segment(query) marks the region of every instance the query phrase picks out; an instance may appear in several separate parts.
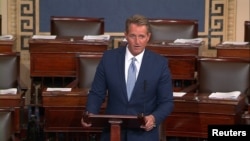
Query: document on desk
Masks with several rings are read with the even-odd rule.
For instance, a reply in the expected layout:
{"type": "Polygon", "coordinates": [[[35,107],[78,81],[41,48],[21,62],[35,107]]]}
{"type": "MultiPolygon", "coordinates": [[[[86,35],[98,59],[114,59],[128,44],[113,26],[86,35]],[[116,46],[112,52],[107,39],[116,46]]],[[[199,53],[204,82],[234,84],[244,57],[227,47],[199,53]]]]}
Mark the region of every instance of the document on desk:
{"type": "Polygon", "coordinates": [[[110,35],[85,35],[83,38],[83,40],[90,41],[108,41],[110,39],[110,35]]]}
{"type": "Polygon", "coordinates": [[[34,35],[33,34],[32,39],[55,39],[56,37],[56,35],[34,35]]]}
{"type": "Polygon", "coordinates": [[[230,41],[226,41],[221,44],[226,45],[247,45],[249,43],[247,42],[238,42],[234,41],[236,42],[230,41]]]}
{"type": "Polygon", "coordinates": [[[70,92],[71,90],[71,88],[47,88],[46,92],[47,91],[59,91],[70,92]]]}
{"type": "Polygon", "coordinates": [[[0,89],[0,95],[3,94],[17,94],[17,88],[11,88],[7,89],[0,89]]]}
{"type": "Polygon", "coordinates": [[[179,43],[188,44],[188,43],[191,44],[200,44],[203,40],[200,38],[195,38],[193,39],[177,39],[173,42],[175,43],[179,43]]]}
{"type": "Polygon", "coordinates": [[[214,99],[223,99],[236,100],[241,93],[240,91],[234,91],[230,92],[215,92],[210,94],[209,97],[209,98],[214,99]]]}
{"type": "Polygon", "coordinates": [[[185,95],[187,93],[185,92],[173,92],[173,96],[176,97],[181,97],[185,95]]]}
{"type": "Polygon", "coordinates": [[[1,37],[0,35],[0,40],[12,40],[13,39],[13,35],[2,35],[1,37]]]}

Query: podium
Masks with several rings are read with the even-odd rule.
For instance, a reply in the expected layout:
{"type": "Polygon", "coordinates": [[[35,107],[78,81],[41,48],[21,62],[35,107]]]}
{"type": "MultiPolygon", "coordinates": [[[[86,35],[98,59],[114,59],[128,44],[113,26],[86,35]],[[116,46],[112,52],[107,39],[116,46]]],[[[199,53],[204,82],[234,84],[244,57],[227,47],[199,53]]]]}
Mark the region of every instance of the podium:
{"type": "Polygon", "coordinates": [[[84,114],[83,117],[84,121],[92,124],[92,127],[101,127],[110,126],[110,140],[113,141],[120,141],[121,139],[121,135],[120,130],[121,132],[121,127],[134,128],[140,128],[140,126],[145,124],[144,120],[144,116],[142,115],[135,116],[131,115],[100,115],[88,114],[84,114]]]}

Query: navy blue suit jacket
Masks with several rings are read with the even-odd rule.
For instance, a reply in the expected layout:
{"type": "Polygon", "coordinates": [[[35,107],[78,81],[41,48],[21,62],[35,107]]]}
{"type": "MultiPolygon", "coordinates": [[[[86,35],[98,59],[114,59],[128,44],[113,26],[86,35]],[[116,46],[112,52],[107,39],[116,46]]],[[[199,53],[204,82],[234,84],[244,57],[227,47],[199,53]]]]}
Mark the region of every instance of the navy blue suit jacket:
{"type": "MultiPolygon", "coordinates": [[[[89,113],[99,114],[100,107],[108,93],[107,105],[105,114],[120,115],[137,115],[141,113],[145,115],[153,114],[156,121],[156,125],[158,125],[165,120],[165,119],[171,112],[173,108],[173,100],[172,83],[170,71],[168,67],[168,63],[167,59],[158,54],[146,49],[145,50],[141,66],[133,92],[130,101],[128,99],[126,90],[125,69],[125,57],[126,47],[119,47],[119,48],[106,51],[103,56],[97,68],[93,83],[89,94],[86,109],[89,113]]],[[[127,130],[126,132],[122,132],[122,141],[158,141],[159,137],[158,128],[153,128],[155,129],[150,131],[138,130],[127,130]]],[[[102,141],[109,141],[109,133],[104,133],[102,137],[102,141]]]]}

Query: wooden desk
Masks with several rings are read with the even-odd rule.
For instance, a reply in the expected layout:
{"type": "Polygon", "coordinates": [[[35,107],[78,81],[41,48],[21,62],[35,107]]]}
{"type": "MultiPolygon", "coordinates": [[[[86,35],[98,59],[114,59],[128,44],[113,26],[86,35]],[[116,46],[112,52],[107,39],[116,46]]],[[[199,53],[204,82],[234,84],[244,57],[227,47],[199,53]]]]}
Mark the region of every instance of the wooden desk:
{"type": "Polygon", "coordinates": [[[37,91],[41,92],[40,90],[36,90],[36,86],[41,86],[42,90],[44,86],[51,87],[65,87],[75,79],[76,75],[76,53],[80,52],[83,53],[91,53],[89,54],[101,53],[109,48],[110,41],[84,41],[82,37],[59,37],[55,39],[29,39],[30,63],[31,90],[32,95],[31,102],[35,104],[40,103],[34,99],[39,99],[42,94],[35,94],[37,91]],[[38,95],[39,98],[35,98],[34,94],[35,95],[38,95]]]}
{"type": "Polygon", "coordinates": [[[195,83],[196,78],[195,73],[196,75],[196,61],[199,54],[199,48],[203,45],[201,44],[176,44],[167,42],[163,44],[161,43],[154,43],[148,44],[147,49],[149,49],[155,52],[160,54],[165,57],[169,60],[169,67],[172,75],[173,83],[173,87],[174,91],[180,91],[186,87],[194,83],[195,83]]]}
{"type": "Polygon", "coordinates": [[[225,45],[219,44],[216,46],[217,52],[217,57],[229,57],[244,58],[250,58],[250,45],[225,45]]]}
{"type": "MultiPolygon", "coordinates": [[[[161,54],[173,56],[198,56],[199,52],[199,48],[204,44],[189,44],[173,43],[173,41],[168,41],[164,42],[154,42],[148,43],[147,47],[146,48],[151,50],[159,54],[161,54]]],[[[126,46],[127,44],[127,42],[126,41],[122,41],[118,43],[120,47],[121,46],[126,46]]]]}
{"type": "MultiPolygon", "coordinates": [[[[240,96],[238,100],[213,100],[208,98],[208,94],[198,94],[197,99],[193,93],[189,93],[179,98],[175,96],[174,103],[174,109],[171,115],[167,118],[165,122],[166,126],[166,135],[169,136],[192,137],[207,138],[207,126],[210,124],[241,124],[241,115],[243,114],[245,106],[245,97],[240,96]]],[[[72,92],[51,92],[43,91],[42,98],[43,102],[43,106],[45,110],[45,123],[44,132],[91,132],[98,133],[102,132],[100,128],[95,128],[83,129],[80,123],[82,112],[84,111],[86,102],[87,94],[88,90],[84,89],[72,89],[72,92]]],[[[101,109],[104,110],[105,106],[105,102],[101,109]]]]}
{"type": "Polygon", "coordinates": [[[76,72],[76,67],[75,54],[78,52],[86,52],[95,53],[102,52],[108,49],[109,43],[110,42],[102,42],[86,41],[82,40],[82,37],[75,38],[65,37],[59,37],[54,40],[34,39],[30,39],[29,42],[30,60],[31,60],[30,64],[31,70],[30,68],[30,73],[31,77],[44,76],[48,77],[50,76],[54,77],[58,76],[75,76],[76,72]]]}
{"type": "Polygon", "coordinates": [[[190,93],[178,98],[174,98],[174,109],[171,115],[167,118],[165,122],[166,126],[166,136],[192,137],[207,138],[208,134],[207,133],[207,129],[209,124],[241,124],[241,116],[244,112],[245,104],[245,97],[241,95],[237,100],[213,100],[208,98],[208,94],[199,94],[196,97],[194,93],[190,93]]]}
{"type": "Polygon", "coordinates": [[[0,108],[3,109],[8,109],[13,110],[13,116],[12,123],[13,127],[12,127],[16,133],[20,133],[21,126],[20,123],[20,110],[22,102],[21,99],[21,94],[15,94],[17,95],[9,94],[0,94],[0,108]]]}
{"type": "Polygon", "coordinates": [[[197,58],[199,51],[199,46],[200,48],[202,44],[177,44],[169,42],[167,42],[163,44],[161,43],[151,43],[147,45],[147,48],[157,53],[166,55],[175,56],[196,56],[197,58]]]}
{"type": "Polygon", "coordinates": [[[12,52],[16,49],[14,49],[15,45],[15,40],[17,39],[14,38],[10,40],[0,40],[0,52],[12,52]]]}
{"type": "Polygon", "coordinates": [[[44,126],[45,132],[56,131],[60,132],[64,131],[71,132],[76,132],[83,131],[83,129],[80,123],[82,115],[85,109],[85,106],[87,98],[87,94],[88,90],[86,89],[74,89],[70,92],[55,92],[43,91],[42,96],[42,106],[44,107],[45,111],[45,128],[44,126]]]}
{"type": "MultiPolygon", "coordinates": [[[[102,131],[101,128],[93,128],[95,127],[87,128],[83,128],[81,125],[81,120],[83,112],[84,112],[87,98],[88,89],[72,89],[72,91],[70,92],[49,92],[45,90],[43,91],[42,96],[42,105],[44,108],[44,117],[45,121],[44,130],[47,133],[52,132],[56,133],[60,132],[67,133],[72,132],[70,133],[76,132],[74,133],[84,132],[88,134],[84,137],[88,137],[92,135],[87,133],[90,133],[100,135],[101,131],[102,131]]],[[[85,134],[81,133],[79,134],[83,135],[85,134]]],[[[102,106],[105,107],[105,105],[102,106]]]]}

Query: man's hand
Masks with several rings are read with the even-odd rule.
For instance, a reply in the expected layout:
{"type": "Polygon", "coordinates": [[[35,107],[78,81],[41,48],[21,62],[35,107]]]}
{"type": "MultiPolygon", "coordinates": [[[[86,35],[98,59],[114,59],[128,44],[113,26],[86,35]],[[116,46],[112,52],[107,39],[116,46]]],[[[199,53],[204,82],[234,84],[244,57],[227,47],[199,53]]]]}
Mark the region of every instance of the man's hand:
{"type": "Polygon", "coordinates": [[[92,125],[88,120],[88,115],[91,115],[93,113],[86,112],[84,114],[83,112],[83,117],[81,119],[81,123],[83,127],[91,127],[92,125]],[[86,121],[85,122],[85,120],[86,120],[86,121]]]}
{"type": "Polygon", "coordinates": [[[155,126],[156,128],[155,119],[153,115],[149,115],[144,117],[145,123],[145,125],[142,125],[141,128],[146,129],[144,130],[148,131],[152,130],[155,126]]]}
{"type": "Polygon", "coordinates": [[[83,118],[82,117],[81,122],[82,126],[85,127],[91,127],[93,125],[90,123],[85,122],[83,118]]]}

